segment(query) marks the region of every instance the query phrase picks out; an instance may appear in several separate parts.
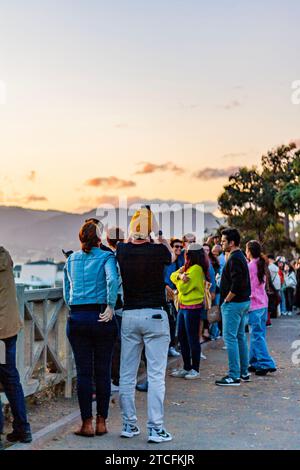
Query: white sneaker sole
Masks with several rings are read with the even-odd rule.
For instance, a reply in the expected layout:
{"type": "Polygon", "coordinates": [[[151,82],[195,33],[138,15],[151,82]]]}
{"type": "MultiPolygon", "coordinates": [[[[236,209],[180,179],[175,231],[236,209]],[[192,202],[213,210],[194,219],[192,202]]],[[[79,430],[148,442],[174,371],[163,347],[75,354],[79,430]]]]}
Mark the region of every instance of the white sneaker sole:
{"type": "Polygon", "coordinates": [[[227,386],[236,387],[240,386],[240,383],[236,384],[232,383],[233,384],[216,384],[214,385],[221,386],[227,386]]]}
{"type": "Polygon", "coordinates": [[[200,379],[200,375],[196,376],[185,376],[184,378],[187,380],[193,380],[200,379]]]}
{"type": "Polygon", "coordinates": [[[139,432],[129,433],[128,433],[124,431],[124,433],[123,431],[120,435],[120,437],[127,438],[132,438],[137,436],[140,435],[140,430],[139,432]]]}
{"type": "Polygon", "coordinates": [[[173,373],[170,374],[171,377],[176,378],[185,378],[186,376],[187,374],[188,376],[188,371],[186,374],[182,374],[176,375],[173,373]]]}
{"type": "Polygon", "coordinates": [[[167,438],[153,437],[149,437],[148,440],[149,443],[157,443],[168,442],[172,440],[173,439],[171,436],[167,438]]]}

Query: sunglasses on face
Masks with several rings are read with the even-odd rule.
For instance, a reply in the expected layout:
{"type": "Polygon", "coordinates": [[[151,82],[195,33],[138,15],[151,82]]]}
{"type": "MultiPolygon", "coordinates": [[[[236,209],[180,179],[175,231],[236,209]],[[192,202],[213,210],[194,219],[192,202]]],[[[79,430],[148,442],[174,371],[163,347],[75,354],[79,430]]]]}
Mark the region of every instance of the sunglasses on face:
{"type": "Polygon", "coordinates": [[[181,245],[174,245],[174,248],[177,249],[181,249],[184,247],[181,245]]]}

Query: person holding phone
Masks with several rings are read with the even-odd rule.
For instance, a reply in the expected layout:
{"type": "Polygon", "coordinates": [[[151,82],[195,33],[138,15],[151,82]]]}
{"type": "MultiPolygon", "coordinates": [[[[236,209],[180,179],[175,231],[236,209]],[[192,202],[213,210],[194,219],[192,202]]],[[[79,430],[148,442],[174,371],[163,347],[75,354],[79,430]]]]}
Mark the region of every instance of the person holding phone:
{"type": "Polygon", "coordinates": [[[111,390],[111,365],[113,349],[118,332],[118,328],[114,313],[114,309],[117,299],[119,284],[119,279],[115,256],[111,251],[104,251],[100,249],[101,243],[102,225],[91,220],[86,222],[80,229],[79,237],[81,242],[81,250],[70,255],[67,260],[64,272],[64,300],[71,310],[67,325],[67,333],[74,355],[77,372],[77,390],[82,421],[81,428],[74,433],[77,435],[87,437],[100,436],[107,433],[106,422],[109,406],[111,390]],[[96,388],[97,414],[96,431],[93,426],[92,400],[93,392],[93,380],[95,380],[96,388]]]}
{"type": "Polygon", "coordinates": [[[123,423],[121,437],[132,438],[140,434],[140,430],[137,424],[137,419],[135,403],[135,390],[137,379],[137,374],[141,358],[141,354],[144,346],[147,363],[148,395],[148,442],[164,442],[172,440],[172,436],[164,427],[164,412],[165,378],[170,337],[169,323],[166,308],[166,302],[164,276],[164,267],[172,262],[172,250],[167,241],[159,234],[158,243],[150,243],[150,235],[155,224],[153,213],[147,207],[143,207],[131,218],[129,243],[119,243],[117,247],[117,258],[121,271],[124,294],[124,306],[122,318],[121,341],[121,358],[119,394],[123,423]]]}

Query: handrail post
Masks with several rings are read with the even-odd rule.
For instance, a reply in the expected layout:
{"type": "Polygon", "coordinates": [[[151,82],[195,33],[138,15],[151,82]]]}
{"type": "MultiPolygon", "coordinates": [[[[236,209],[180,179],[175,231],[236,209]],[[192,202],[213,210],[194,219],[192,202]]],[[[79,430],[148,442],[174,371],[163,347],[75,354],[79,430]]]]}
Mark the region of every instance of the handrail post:
{"type": "MultiPolygon", "coordinates": [[[[66,338],[66,371],[67,373],[65,385],[65,398],[72,398],[73,381],[74,361],[71,346],[68,338],[66,338]]],[[[66,314],[66,322],[68,321],[69,309],[69,307],[67,307],[66,314]]]]}
{"type": "Polygon", "coordinates": [[[17,298],[19,309],[20,317],[22,322],[24,326],[20,331],[18,335],[17,342],[17,354],[16,358],[17,366],[22,384],[24,379],[25,373],[25,330],[24,332],[25,324],[24,320],[25,314],[25,298],[24,300],[25,285],[20,284],[16,286],[17,294],[17,298]]]}

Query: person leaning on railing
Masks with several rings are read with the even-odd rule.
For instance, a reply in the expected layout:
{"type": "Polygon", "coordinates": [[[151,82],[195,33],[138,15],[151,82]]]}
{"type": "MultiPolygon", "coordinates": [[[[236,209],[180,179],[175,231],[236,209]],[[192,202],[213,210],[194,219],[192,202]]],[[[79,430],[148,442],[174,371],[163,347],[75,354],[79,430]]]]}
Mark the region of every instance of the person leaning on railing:
{"type": "MultiPolygon", "coordinates": [[[[20,330],[23,326],[20,317],[16,295],[16,290],[13,273],[13,263],[9,253],[2,247],[0,247],[0,340],[4,342],[5,348],[5,359],[0,357],[0,382],[10,405],[13,418],[13,432],[6,435],[8,442],[17,442],[28,443],[32,441],[31,431],[27,418],[24,395],[18,371],[16,367],[16,348],[17,336],[20,330]]],[[[1,434],[3,433],[4,421],[2,410],[1,399],[0,402],[0,449],[4,447],[1,438],[1,434]]]]}
{"type": "Polygon", "coordinates": [[[114,313],[114,309],[117,299],[119,280],[115,255],[110,251],[100,250],[102,230],[102,225],[96,221],[89,220],[83,225],[80,231],[81,250],[70,255],[66,263],[64,273],[64,300],[71,310],[67,325],[67,333],[74,355],[77,372],[77,390],[82,421],[82,426],[74,434],[87,437],[100,436],[107,433],[106,422],[108,413],[111,389],[111,363],[114,344],[117,336],[118,328],[114,313]],[[95,378],[97,409],[96,433],[93,426],[92,400],[93,390],[93,380],[95,378]]]}

